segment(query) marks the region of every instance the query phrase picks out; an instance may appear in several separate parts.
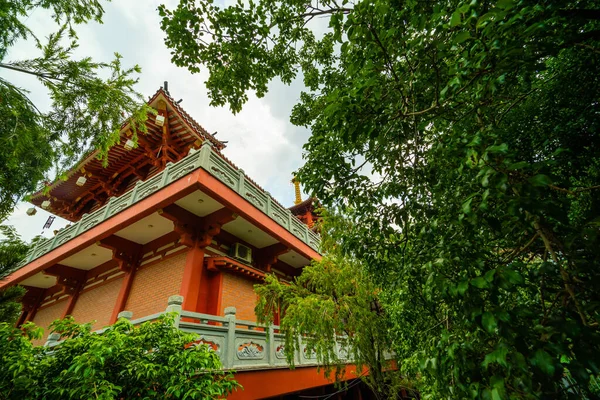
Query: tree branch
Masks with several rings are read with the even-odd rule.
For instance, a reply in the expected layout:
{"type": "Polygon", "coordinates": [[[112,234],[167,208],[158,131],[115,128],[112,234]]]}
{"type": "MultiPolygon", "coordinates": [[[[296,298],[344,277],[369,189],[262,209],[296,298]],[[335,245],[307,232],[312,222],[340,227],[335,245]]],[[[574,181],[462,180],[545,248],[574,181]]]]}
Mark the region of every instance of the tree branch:
{"type": "Polygon", "coordinates": [[[33,75],[41,79],[63,81],[63,79],[51,76],[51,75],[45,73],[33,71],[23,68],[8,64],[2,63],[0,63],[0,68],[3,68],[19,72],[28,74],[33,75]]]}

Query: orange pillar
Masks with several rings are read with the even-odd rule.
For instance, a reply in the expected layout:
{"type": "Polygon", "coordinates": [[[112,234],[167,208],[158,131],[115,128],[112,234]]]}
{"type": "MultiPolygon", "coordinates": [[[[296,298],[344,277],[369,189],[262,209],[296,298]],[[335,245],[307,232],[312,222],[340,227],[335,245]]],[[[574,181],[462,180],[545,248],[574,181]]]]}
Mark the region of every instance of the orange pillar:
{"type": "Polygon", "coordinates": [[[75,290],[75,292],[70,295],[69,298],[66,308],[63,313],[61,318],[63,319],[72,313],[80,292],[83,288],[83,284],[79,284],[75,290]]]}
{"type": "Polygon", "coordinates": [[[131,266],[124,276],[122,284],[111,316],[110,323],[111,325],[115,323],[118,317],[118,314],[122,311],[124,311],[129,295],[135,274],[137,266],[131,266]]]}
{"type": "Polygon", "coordinates": [[[21,325],[25,323],[28,313],[27,311],[22,311],[20,316],[15,326],[15,327],[19,328],[21,325]]]}
{"type": "Polygon", "coordinates": [[[200,292],[203,272],[204,256],[204,248],[201,248],[196,241],[193,246],[188,250],[180,291],[180,295],[184,297],[183,310],[197,312],[199,308],[200,292]]]}
{"type": "Polygon", "coordinates": [[[202,291],[201,298],[205,300],[206,306],[204,307],[202,312],[214,315],[219,315],[221,307],[223,280],[223,273],[220,271],[213,272],[205,271],[206,277],[204,280],[207,284],[202,286],[202,291]]]}

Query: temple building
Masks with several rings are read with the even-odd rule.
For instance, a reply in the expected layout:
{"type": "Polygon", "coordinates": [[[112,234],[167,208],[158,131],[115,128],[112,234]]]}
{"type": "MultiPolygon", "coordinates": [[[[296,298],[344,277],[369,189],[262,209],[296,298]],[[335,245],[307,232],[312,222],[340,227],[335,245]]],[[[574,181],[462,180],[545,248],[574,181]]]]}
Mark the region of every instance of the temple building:
{"type": "MultiPolygon", "coordinates": [[[[31,197],[32,204],[71,221],[71,225],[57,232],[54,237],[38,242],[18,268],[0,282],[0,288],[18,284],[27,289],[19,325],[29,320],[46,329],[53,320],[71,315],[80,323],[93,322],[93,329],[98,330],[124,316],[136,323],[153,320],[167,309],[181,313],[179,328],[198,334],[199,341],[209,344],[220,356],[225,367],[237,370],[236,379],[245,387],[230,397],[239,399],[286,398],[294,393],[322,393],[331,384],[316,367],[314,355],[299,350],[295,370],[290,370],[285,363],[283,339],[275,328],[265,329],[256,324],[254,284],[261,282],[269,272],[284,280],[293,280],[312,259],[319,259],[319,236],[315,228],[317,202],[312,198],[302,201],[298,189],[296,205],[287,209],[224,156],[225,145],[195,122],[162,87],[147,101],[159,114],[149,116],[146,134],[140,134],[136,144],[127,125],[122,126],[120,143],[108,151],[108,165],[104,167],[96,152],[91,152],[67,174],[67,180],[59,180],[31,197]]],[[[361,398],[360,388],[353,391],[347,398],[361,398]]],[[[59,340],[46,334],[40,344],[59,340]]],[[[348,370],[348,379],[356,376],[355,371],[348,370]]]]}

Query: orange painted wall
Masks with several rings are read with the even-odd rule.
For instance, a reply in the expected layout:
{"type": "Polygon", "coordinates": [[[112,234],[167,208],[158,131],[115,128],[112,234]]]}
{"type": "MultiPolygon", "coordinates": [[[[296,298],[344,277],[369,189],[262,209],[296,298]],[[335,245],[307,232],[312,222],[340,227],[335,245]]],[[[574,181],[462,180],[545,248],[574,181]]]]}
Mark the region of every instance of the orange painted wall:
{"type": "Polygon", "coordinates": [[[250,280],[242,276],[233,274],[223,271],[223,289],[220,314],[224,315],[224,307],[235,306],[237,311],[236,316],[237,319],[252,321],[256,321],[256,317],[254,311],[257,299],[257,297],[252,287],[258,282],[250,280]]]}
{"type": "MultiPolygon", "coordinates": [[[[227,399],[234,400],[244,400],[265,398],[283,395],[297,391],[327,385],[333,383],[333,377],[325,378],[325,370],[320,370],[316,367],[299,367],[293,370],[286,368],[265,370],[243,371],[239,371],[235,376],[235,380],[242,385],[244,389],[240,389],[231,394],[227,399]]],[[[348,365],[345,371],[341,377],[342,381],[355,378],[362,374],[366,374],[367,370],[358,371],[354,365],[348,365]]]]}
{"type": "Polygon", "coordinates": [[[34,317],[33,322],[40,327],[44,328],[44,333],[42,339],[33,341],[34,345],[43,345],[46,341],[47,337],[49,333],[48,326],[57,319],[61,318],[64,311],[67,305],[68,299],[63,299],[49,306],[39,309],[36,313],[34,317]]]}
{"type": "Polygon", "coordinates": [[[84,323],[96,321],[91,328],[94,330],[101,329],[109,324],[113,309],[123,280],[122,275],[99,285],[88,290],[84,290],[79,296],[73,310],[72,315],[78,323],[84,323]]]}
{"type": "Polygon", "coordinates": [[[125,310],[133,312],[133,319],[139,318],[159,312],[165,311],[169,296],[179,294],[185,263],[187,251],[167,258],[151,265],[141,267],[135,274],[128,300],[125,306],[125,310]]]}

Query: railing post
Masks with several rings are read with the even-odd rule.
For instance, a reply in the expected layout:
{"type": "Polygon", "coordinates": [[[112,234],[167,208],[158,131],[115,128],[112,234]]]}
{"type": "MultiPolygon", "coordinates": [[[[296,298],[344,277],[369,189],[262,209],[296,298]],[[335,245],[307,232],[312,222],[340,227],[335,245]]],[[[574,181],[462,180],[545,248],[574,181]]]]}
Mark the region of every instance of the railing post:
{"type": "Polygon", "coordinates": [[[226,307],[224,311],[227,322],[228,331],[227,338],[227,345],[226,358],[224,364],[224,368],[233,368],[234,364],[236,351],[235,346],[236,324],[236,307],[226,307]]]}
{"type": "Polygon", "coordinates": [[[129,206],[135,203],[139,186],[144,182],[140,180],[138,180],[135,184],[131,194],[131,196],[128,202],[128,206],[129,206]]]}
{"type": "Polygon", "coordinates": [[[167,313],[174,312],[177,314],[175,318],[175,327],[179,329],[179,326],[181,315],[183,300],[184,300],[183,296],[177,295],[173,295],[169,297],[168,302],[168,306],[166,310],[167,313]]]}
{"type": "Polygon", "coordinates": [[[238,169],[238,174],[237,191],[242,197],[246,198],[245,193],[244,195],[245,181],[245,175],[243,170],[242,169],[238,169]]]}
{"type": "Polygon", "coordinates": [[[200,149],[197,160],[196,159],[195,167],[202,167],[207,170],[209,169],[211,146],[210,142],[208,140],[204,140],[200,149]]]}
{"type": "Polygon", "coordinates": [[[268,360],[270,365],[274,365],[276,360],[275,352],[276,352],[275,342],[274,331],[274,327],[275,326],[271,325],[268,328],[267,339],[269,352],[268,353],[268,360]]]}
{"type": "Polygon", "coordinates": [[[302,357],[303,353],[303,340],[301,335],[300,334],[296,337],[298,337],[298,348],[295,355],[296,359],[296,360],[295,364],[298,365],[302,364],[304,362],[304,358],[302,357]]]}
{"type": "Polygon", "coordinates": [[[108,217],[110,210],[112,204],[115,198],[116,197],[112,196],[108,199],[108,202],[104,205],[105,209],[103,213],[102,218],[103,221],[108,217]]]}
{"type": "Polygon", "coordinates": [[[272,218],[271,213],[271,204],[272,200],[271,195],[269,192],[266,192],[267,197],[266,204],[265,213],[271,218],[272,218]]]}
{"type": "Polygon", "coordinates": [[[167,184],[168,180],[169,173],[172,165],[174,165],[170,162],[167,162],[167,163],[163,171],[162,172],[163,175],[162,175],[160,183],[160,188],[164,187],[167,184]]]}
{"type": "Polygon", "coordinates": [[[54,332],[49,335],[45,344],[43,345],[46,347],[50,347],[56,344],[60,339],[60,334],[56,332],[54,332]]]}
{"type": "Polygon", "coordinates": [[[133,312],[129,311],[122,311],[118,313],[117,319],[124,318],[130,321],[132,321],[131,320],[133,316],[133,312]]]}

